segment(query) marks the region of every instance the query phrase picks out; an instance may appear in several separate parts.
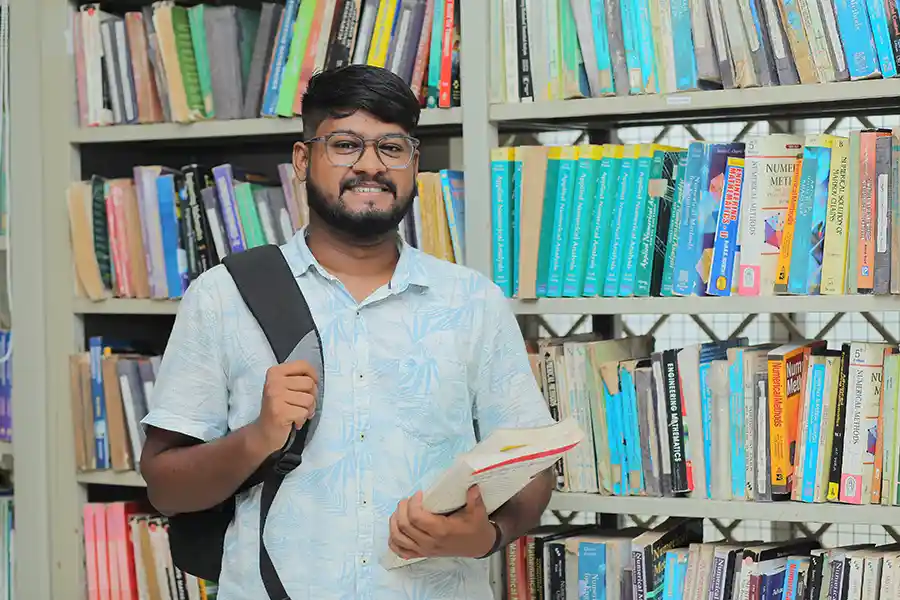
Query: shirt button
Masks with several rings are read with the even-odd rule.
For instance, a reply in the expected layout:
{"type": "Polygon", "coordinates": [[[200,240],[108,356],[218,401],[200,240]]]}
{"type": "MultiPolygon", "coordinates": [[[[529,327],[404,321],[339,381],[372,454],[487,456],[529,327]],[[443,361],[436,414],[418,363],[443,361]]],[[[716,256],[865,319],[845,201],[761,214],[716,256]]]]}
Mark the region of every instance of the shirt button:
{"type": "Polygon", "coordinates": [[[360,433],[359,437],[360,441],[366,440],[365,439],[365,433],[360,433]]]}
{"type": "Polygon", "coordinates": [[[364,565],[368,564],[368,562],[367,558],[362,558],[361,561],[362,564],[364,565]]]}

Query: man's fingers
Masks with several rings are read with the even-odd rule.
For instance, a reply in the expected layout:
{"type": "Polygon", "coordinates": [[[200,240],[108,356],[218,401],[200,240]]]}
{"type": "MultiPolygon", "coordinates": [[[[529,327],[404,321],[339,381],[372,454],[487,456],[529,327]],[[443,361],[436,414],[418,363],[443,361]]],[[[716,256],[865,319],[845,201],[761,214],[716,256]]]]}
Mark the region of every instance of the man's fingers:
{"type": "Polygon", "coordinates": [[[471,511],[482,511],[486,510],[481,492],[477,484],[471,486],[467,491],[467,509],[471,511]]]}
{"type": "Polygon", "coordinates": [[[308,376],[318,383],[318,375],[316,371],[307,361],[301,360],[296,360],[282,363],[271,368],[277,370],[278,374],[284,376],[308,376]]]}
{"type": "Polygon", "coordinates": [[[317,383],[313,378],[306,375],[292,375],[283,378],[281,380],[286,390],[296,392],[311,393],[317,391],[317,383]]]}
{"type": "Polygon", "coordinates": [[[421,551],[416,542],[412,539],[400,529],[400,509],[391,517],[390,524],[390,537],[389,544],[394,552],[402,558],[411,558],[421,556],[421,551]]]}
{"type": "Polygon", "coordinates": [[[283,396],[285,404],[289,406],[301,408],[309,410],[315,408],[316,402],[316,395],[314,394],[302,392],[293,392],[289,393],[285,393],[283,396]]]}

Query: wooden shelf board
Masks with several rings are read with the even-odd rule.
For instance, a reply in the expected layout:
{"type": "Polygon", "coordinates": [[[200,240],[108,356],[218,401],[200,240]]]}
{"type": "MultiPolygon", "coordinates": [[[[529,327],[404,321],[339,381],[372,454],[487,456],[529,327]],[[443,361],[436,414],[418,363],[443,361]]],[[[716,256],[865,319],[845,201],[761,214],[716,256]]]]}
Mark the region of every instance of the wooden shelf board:
{"type": "Polygon", "coordinates": [[[74,314],[123,314],[146,315],[172,315],[176,314],[179,304],[178,300],[168,300],[162,299],[158,300],[111,298],[99,301],[94,301],[82,298],[76,298],[74,302],[74,314]]]}
{"type": "MultiPolygon", "coordinates": [[[[301,118],[258,118],[256,119],[224,120],[212,120],[186,124],[170,123],[127,125],[115,125],[99,127],[74,127],[69,135],[71,144],[95,144],[175,140],[197,140],[236,137],[244,138],[251,137],[276,136],[301,133],[303,125],[301,118]]],[[[459,126],[462,122],[462,109],[458,107],[447,109],[422,109],[419,127],[425,129],[438,127],[459,126]]]]}
{"type": "Polygon", "coordinates": [[[548,508],[555,510],[632,515],[645,515],[754,520],[774,522],[803,522],[875,525],[888,524],[900,524],[900,507],[889,507],[877,505],[865,505],[859,506],[834,503],[768,502],[723,501],[685,498],[614,497],[591,494],[554,492],[548,508]]]}
{"type": "Polygon", "coordinates": [[[87,484],[117,486],[136,487],[146,487],[146,484],[140,475],[134,471],[120,472],[109,470],[100,470],[102,471],[85,472],[81,472],[77,474],[76,478],[79,483],[87,484]]]}

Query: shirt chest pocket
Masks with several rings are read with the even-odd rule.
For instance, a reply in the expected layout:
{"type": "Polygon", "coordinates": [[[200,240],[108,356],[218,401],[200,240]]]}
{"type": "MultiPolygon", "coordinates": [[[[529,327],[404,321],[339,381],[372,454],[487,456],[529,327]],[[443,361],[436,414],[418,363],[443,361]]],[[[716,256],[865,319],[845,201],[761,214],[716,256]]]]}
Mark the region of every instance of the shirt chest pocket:
{"type": "Polygon", "coordinates": [[[406,357],[399,361],[394,383],[386,388],[389,392],[386,399],[391,406],[390,414],[394,424],[405,436],[428,446],[443,446],[449,444],[458,444],[461,438],[470,439],[473,435],[471,401],[465,365],[454,360],[440,359],[433,353],[430,358],[420,354],[406,357]]]}

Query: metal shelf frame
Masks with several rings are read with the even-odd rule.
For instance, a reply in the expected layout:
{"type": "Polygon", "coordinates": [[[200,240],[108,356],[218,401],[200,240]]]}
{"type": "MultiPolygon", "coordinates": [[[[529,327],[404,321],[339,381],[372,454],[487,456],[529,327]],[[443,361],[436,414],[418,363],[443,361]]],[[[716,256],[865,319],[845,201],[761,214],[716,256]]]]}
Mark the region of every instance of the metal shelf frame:
{"type": "MultiPolygon", "coordinates": [[[[14,26],[11,30],[13,139],[13,196],[20,199],[12,212],[13,260],[16,326],[13,409],[15,414],[17,594],[30,600],[85,600],[81,511],[89,486],[141,486],[139,475],[103,472],[77,473],[74,465],[68,356],[81,349],[85,314],[173,315],[178,302],[110,299],[98,303],[76,298],[65,196],[67,184],[81,177],[81,155],[92,147],[210,139],[219,143],[298,134],[302,121],[284,119],[110,127],[86,129],[76,128],[74,71],[69,30],[69,4],[58,0],[10,0],[14,26]]],[[[646,123],[844,113],[848,111],[900,112],[900,79],[778,88],[698,92],[679,95],[589,99],[542,103],[490,105],[489,2],[462,0],[461,84],[463,108],[424,112],[422,126],[430,136],[462,131],[461,156],[454,159],[464,168],[468,200],[466,213],[467,265],[490,276],[491,271],[490,150],[498,145],[500,130],[646,123]]],[[[851,312],[900,309],[900,298],[844,297],[574,299],[509,300],[520,316],[555,313],[584,314],[787,312],[822,311],[851,312]]],[[[679,499],[607,498],[554,494],[551,509],[630,514],[634,512],[729,517],[858,523],[900,522],[900,509],[816,505],[729,503],[679,499]]]]}

